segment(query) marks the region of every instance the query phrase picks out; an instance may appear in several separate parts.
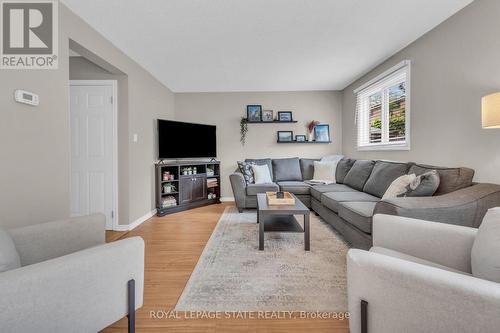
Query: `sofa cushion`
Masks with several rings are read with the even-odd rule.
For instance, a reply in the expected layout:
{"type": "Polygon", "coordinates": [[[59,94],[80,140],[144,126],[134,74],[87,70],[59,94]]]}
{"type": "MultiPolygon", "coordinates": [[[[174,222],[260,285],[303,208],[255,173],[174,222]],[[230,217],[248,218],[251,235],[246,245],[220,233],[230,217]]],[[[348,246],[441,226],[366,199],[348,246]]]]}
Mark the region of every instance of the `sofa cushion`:
{"type": "Polygon", "coordinates": [[[269,183],[267,184],[248,184],[246,191],[248,196],[256,196],[258,192],[259,193],[271,192],[275,192],[279,191],[279,187],[277,184],[273,183],[269,183]]]}
{"type": "Polygon", "coordinates": [[[358,192],[357,190],[353,189],[346,185],[342,184],[329,184],[327,185],[313,185],[311,188],[311,193],[312,197],[319,201],[321,200],[321,197],[323,193],[332,192],[358,192]]]}
{"type": "Polygon", "coordinates": [[[480,278],[500,283],[500,256],[498,255],[500,252],[500,207],[496,207],[488,210],[478,231],[472,248],[471,257],[471,266],[473,276],[480,278]]]}
{"type": "Polygon", "coordinates": [[[379,202],[381,198],[362,192],[355,191],[357,192],[334,192],[324,193],[321,197],[321,203],[328,208],[334,212],[338,213],[339,208],[339,204],[343,202],[379,202]]]}
{"type": "Polygon", "coordinates": [[[468,187],[472,185],[472,181],[474,174],[474,170],[467,168],[462,167],[452,168],[440,167],[425,165],[418,164],[414,164],[409,168],[408,174],[414,173],[418,176],[424,173],[435,170],[439,173],[440,183],[438,188],[434,195],[442,195],[448,193],[453,192],[462,188],[468,187]]]}
{"type": "Polygon", "coordinates": [[[377,203],[378,202],[343,202],[339,204],[339,211],[338,215],[349,223],[366,233],[371,234],[372,232],[372,220],[374,209],[377,203]]]}
{"type": "Polygon", "coordinates": [[[399,177],[406,174],[408,170],[409,166],[407,163],[403,163],[383,161],[376,161],[376,162],[370,175],[364,186],[363,191],[370,194],[374,195],[378,197],[382,197],[393,181],[399,177]]]}
{"type": "Polygon", "coordinates": [[[283,181],[277,183],[280,187],[281,191],[284,191],[299,195],[309,195],[310,193],[311,185],[298,181],[283,181]]]}
{"type": "Polygon", "coordinates": [[[9,233],[4,229],[0,227],[0,273],[3,272],[21,267],[20,261],[20,257],[17,251],[13,241],[9,233]]]}
{"type": "Polygon", "coordinates": [[[274,174],[274,181],[278,182],[279,181],[302,181],[302,174],[301,172],[299,158],[287,158],[283,159],[272,159],[272,166],[274,174]]]}
{"type": "Polygon", "coordinates": [[[314,172],[314,163],[315,161],[319,161],[319,159],[300,159],[300,165],[302,177],[303,180],[310,180],[313,178],[314,172]]]}
{"type": "Polygon", "coordinates": [[[340,184],[344,183],[344,181],[345,177],[350,170],[354,164],[356,160],[355,159],[343,158],[337,163],[336,176],[336,182],[340,184]]]}
{"type": "Polygon", "coordinates": [[[359,191],[363,191],[363,188],[371,173],[376,162],[372,160],[357,160],[347,174],[345,178],[343,183],[359,191]]]}
{"type": "Polygon", "coordinates": [[[272,162],[273,161],[269,158],[264,158],[266,159],[245,159],[245,162],[253,163],[257,165],[267,165],[269,168],[271,176],[273,175],[272,162]]]}

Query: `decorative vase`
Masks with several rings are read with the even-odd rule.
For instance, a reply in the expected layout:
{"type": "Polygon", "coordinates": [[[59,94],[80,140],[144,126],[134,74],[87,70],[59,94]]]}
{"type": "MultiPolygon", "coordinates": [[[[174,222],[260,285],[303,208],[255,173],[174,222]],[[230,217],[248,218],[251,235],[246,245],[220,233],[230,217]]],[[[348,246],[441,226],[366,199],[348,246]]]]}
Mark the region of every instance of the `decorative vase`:
{"type": "Polygon", "coordinates": [[[308,141],[312,142],[313,140],[314,142],[314,134],[313,132],[309,132],[308,137],[308,141]]]}

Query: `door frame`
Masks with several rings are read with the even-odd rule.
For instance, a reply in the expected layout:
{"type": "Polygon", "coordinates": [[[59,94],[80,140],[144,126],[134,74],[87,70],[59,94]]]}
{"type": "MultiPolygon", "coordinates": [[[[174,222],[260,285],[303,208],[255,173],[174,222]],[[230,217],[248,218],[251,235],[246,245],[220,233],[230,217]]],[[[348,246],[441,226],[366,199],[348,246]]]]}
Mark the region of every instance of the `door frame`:
{"type": "MultiPolygon", "coordinates": [[[[112,174],[112,191],[113,195],[112,202],[112,207],[113,211],[112,218],[112,230],[118,230],[119,213],[118,212],[118,198],[119,194],[118,187],[118,97],[118,87],[117,80],[69,80],[68,91],[69,89],[69,98],[71,97],[70,86],[111,86],[113,92],[112,99],[113,97],[112,106],[112,132],[112,174]]],[[[70,176],[71,174],[71,144],[70,146],[70,176]]],[[[69,99],[68,99],[69,106],[68,113],[70,113],[71,104],[69,99]]],[[[69,133],[71,143],[71,125],[69,133]]],[[[68,121],[70,122],[72,118],[68,117],[68,121]]],[[[71,193],[71,180],[70,183],[70,195],[71,193]]]]}

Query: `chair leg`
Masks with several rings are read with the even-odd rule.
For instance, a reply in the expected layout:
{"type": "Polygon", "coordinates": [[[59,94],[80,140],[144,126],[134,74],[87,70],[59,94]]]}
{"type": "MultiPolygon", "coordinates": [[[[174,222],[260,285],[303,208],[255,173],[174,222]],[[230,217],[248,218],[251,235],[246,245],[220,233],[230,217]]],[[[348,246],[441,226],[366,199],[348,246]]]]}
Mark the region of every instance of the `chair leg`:
{"type": "Polygon", "coordinates": [[[128,316],[127,314],[128,322],[128,333],[135,333],[135,281],[136,280],[132,279],[128,281],[128,316]]]}
{"type": "Polygon", "coordinates": [[[368,302],[364,300],[361,300],[361,333],[368,333],[368,321],[367,323],[368,316],[368,312],[367,306],[368,308],[368,302]]]}
{"type": "Polygon", "coordinates": [[[239,213],[243,213],[244,209],[243,211],[243,208],[239,208],[238,206],[238,211],[239,213]]]}

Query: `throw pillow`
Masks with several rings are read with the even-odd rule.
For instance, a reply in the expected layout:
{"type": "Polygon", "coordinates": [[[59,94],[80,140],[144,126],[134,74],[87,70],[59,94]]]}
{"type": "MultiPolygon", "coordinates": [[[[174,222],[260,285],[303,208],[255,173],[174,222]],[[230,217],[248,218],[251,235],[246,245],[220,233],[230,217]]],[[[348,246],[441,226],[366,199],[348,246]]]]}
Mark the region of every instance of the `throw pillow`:
{"type": "Polygon", "coordinates": [[[489,209],[483,219],[476,236],[471,253],[471,263],[472,273],[474,277],[480,278],[500,283],[500,256],[497,254],[500,253],[500,207],[499,207],[489,209]]]}
{"type": "Polygon", "coordinates": [[[343,159],[344,156],[342,155],[328,155],[321,158],[321,162],[338,162],[343,159]]]}
{"type": "Polygon", "coordinates": [[[335,173],[337,165],[337,162],[330,162],[314,161],[314,175],[311,181],[313,183],[318,183],[331,184],[336,182],[335,177],[335,173]]]}
{"type": "Polygon", "coordinates": [[[272,183],[272,180],[269,169],[267,165],[252,165],[252,169],[254,177],[254,183],[257,184],[263,184],[272,183]]]}
{"type": "Polygon", "coordinates": [[[13,241],[11,237],[6,230],[0,227],[0,272],[3,272],[21,267],[19,254],[16,249],[13,241]]]}
{"type": "Polygon", "coordinates": [[[405,196],[409,197],[432,196],[437,190],[440,184],[440,178],[439,173],[435,170],[427,172],[416,177],[414,181],[410,185],[410,187],[407,192],[405,196]]]}
{"type": "Polygon", "coordinates": [[[251,162],[237,162],[241,173],[242,173],[245,180],[247,184],[251,184],[254,183],[254,176],[252,168],[252,166],[255,164],[251,162]]]}
{"type": "Polygon", "coordinates": [[[410,185],[415,179],[416,178],[415,174],[410,174],[412,175],[403,175],[395,179],[391,184],[384,194],[382,198],[382,200],[400,197],[400,196],[404,196],[407,192],[410,185]]]}

